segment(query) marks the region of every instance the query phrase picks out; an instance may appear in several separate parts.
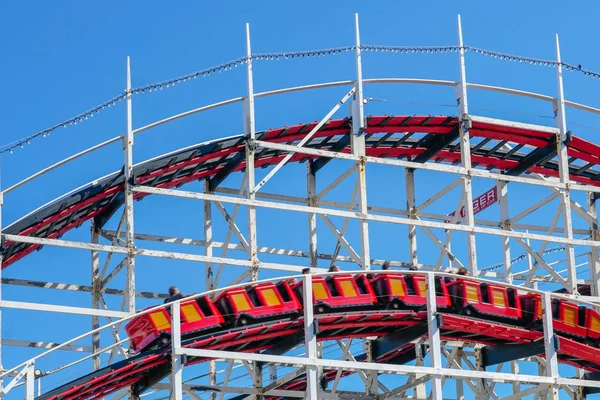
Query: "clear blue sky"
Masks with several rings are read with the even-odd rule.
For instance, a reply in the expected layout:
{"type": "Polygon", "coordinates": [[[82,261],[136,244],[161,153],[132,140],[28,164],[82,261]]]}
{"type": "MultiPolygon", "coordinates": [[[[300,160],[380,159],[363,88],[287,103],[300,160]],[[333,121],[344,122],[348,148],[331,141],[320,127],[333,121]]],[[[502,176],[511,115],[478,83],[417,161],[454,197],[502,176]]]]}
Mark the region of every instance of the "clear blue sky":
{"type": "MultiPolygon", "coordinates": [[[[1,115],[3,124],[0,146],[53,125],[122,92],[125,87],[125,58],[131,56],[134,87],[193,72],[243,55],[245,50],[244,23],[251,23],[253,52],[292,51],[351,45],[354,40],[354,12],[360,13],[362,43],[390,45],[457,45],[456,16],[461,13],[466,45],[554,60],[554,33],[560,34],[563,60],[593,70],[600,70],[596,49],[598,4],[570,5],[558,1],[536,2],[510,1],[491,3],[474,1],[452,2],[295,2],[205,2],[183,1],[170,6],[158,1],[56,2],[24,1],[0,4],[4,61],[1,65],[3,99],[1,115]]],[[[73,153],[125,132],[125,107],[121,104],[74,128],[62,129],[2,158],[1,179],[4,188],[73,153]]],[[[134,98],[134,128],[179,112],[245,94],[245,71],[241,68],[134,98]]],[[[122,153],[114,146],[78,161],[6,196],[2,214],[4,226],[65,192],[122,167],[122,153]]],[[[187,145],[242,132],[241,106],[235,105],[176,122],[136,137],[134,159],[135,163],[187,145]]],[[[259,62],[255,63],[255,91],[261,91],[289,86],[353,78],[355,72],[352,54],[300,61],[259,62]]],[[[160,198],[149,198],[136,206],[136,231],[198,238],[202,237],[201,203],[160,198]]],[[[467,59],[468,81],[510,87],[556,95],[554,69],[514,64],[469,53],[467,59]]],[[[257,101],[257,130],[321,119],[345,92],[339,88],[257,101]]],[[[449,89],[434,89],[415,86],[367,87],[364,96],[386,98],[395,102],[368,104],[366,114],[456,114],[454,93],[449,89]]],[[[45,248],[5,270],[3,276],[89,285],[89,256],[87,252],[45,248]]],[[[408,77],[458,80],[457,54],[431,55],[396,55],[367,53],[364,58],[364,77],[408,77]]],[[[89,329],[89,322],[79,317],[8,311],[3,312],[3,337],[10,339],[63,341],[89,329]]],[[[165,291],[167,284],[176,283],[187,293],[203,290],[203,266],[190,263],[138,259],[138,290],[165,291]]],[[[552,111],[547,104],[500,95],[470,91],[471,113],[552,126],[552,111]]],[[[285,224],[274,222],[282,213],[259,212],[259,245],[306,249],[305,215],[288,216],[285,224]]],[[[405,207],[403,172],[373,167],[369,172],[370,204],[405,207]]],[[[406,261],[405,228],[372,225],[372,257],[406,261]]],[[[3,295],[6,299],[89,306],[88,295],[4,286],[3,295]]],[[[600,82],[574,74],[567,74],[564,87],[568,99],[598,106],[596,95],[600,82]]],[[[264,188],[269,191],[304,195],[304,166],[290,166],[264,188]]],[[[598,119],[569,109],[567,117],[575,134],[596,142],[598,119]]],[[[499,238],[484,237],[478,242],[480,267],[501,262],[499,238]]],[[[422,173],[419,179],[417,201],[423,202],[451,178],[422,173]]],[[[540,199],[550,192],[514,186],[511,210],[519,210],[517,199],[540,199]]],[[[7,347],[3,351],[4,366],[11,366],[38,352],[7,347]]],[[[438,253],[420,231],[419,255],[433,263],[438,253]]],[[[334,240],[320,221],[319,251],[332,252],[334,240]]],[[[326,186],[347,164],[327,167],[319,177],[319,188],[326,186]]],[[[64,238],[89,241],[88,223],[64,238]]],[[[353,185],[348,182],[330,198],[347,201],[353,185]]],[[[432,212],[451,212],[455,206],[456,192],[451,202],[433,207],[432,212]]],[[[554,208],[527,221],[542,224],[552,218],[554,208]]],[[[488,189],[490,181],[475,181],[476,194],[488,189]]],[[[498,210],[494,206],[480,217],[497,220],[498,210]]],[[[41,366],[50,369],[60,360],[74,359],[71,353],[41,366]]],[[[224,240],[224,223],[216,227],[216,240],[224,240]]],[[[356,226],[351,226],[350,236],[358,249],[356,226]]],[[[229,187],[238,187],[239,175],[226,182],[229,187]]],[[[108,297],[109,306],[118,308],[118,300],[108,297]]],[[[456,253],[464,258],[465,250],[455,246],[456,253]]],[[[584,205],[586,199],[577,193],[575,199],[584,205]]],[[[110,287],[122,287],[122,276],[110,287]]],[[[513,256],[523,253],[515,245],[513,256]]],[[[87,362],[78,372],[89,370],[87,362]]],[[[336,117],[347,115],[345,108],[336,117]]]]}

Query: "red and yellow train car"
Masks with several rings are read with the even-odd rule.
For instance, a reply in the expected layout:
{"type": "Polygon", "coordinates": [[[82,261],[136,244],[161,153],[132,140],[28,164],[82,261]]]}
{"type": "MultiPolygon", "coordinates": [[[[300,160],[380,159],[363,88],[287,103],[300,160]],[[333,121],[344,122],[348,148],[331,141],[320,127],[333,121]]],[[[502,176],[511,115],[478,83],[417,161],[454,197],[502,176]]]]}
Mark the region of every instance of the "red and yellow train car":
{"type": "Polygon", "coordinates": [[[296,316],[301,312],[302,308],[299,302],[287,282],[281,282],[278,284],[268,283],[255,285],[247,288],[240,288],[228,290],[219,295],[214,302],[223,314],[225,318],[236,325],[245,325],[254,321],[265,320],[282,316],[296,316]]]}
{"type": "MultiPolygon", "coordinates": [[[[301,314],[303,305],[303,281],[291,287],[286,280],[276,284],[266,283],[226,290],[214,300],[204,297],[182,301],[180,308],[182,338],[189,339],[221,328],[239,326],[282,318],[295,318],[301,314]]],[[[415,274],[387,274],[383,273],[370,278],[363,274],[345,274],[326,277],[312,276],[312,305],[317,313],[340,312],[370,310],[422,309],[426,305],[427,288],[425,275],[415,274]]],[[[541,296],[537,294],[518,295],[516,290],[499,284],[461,279],[451,281],[435,276],[436,306],[441,312],[458,313],[520,326],[531,326],[538,330],[542,314],[541,296]]],[[[561,334],[591,342],[596,346],[600,344],[600,313],[591,308],[558,299],[552,299],[552,314],[554,330],[561,334]]],[[[161,308],[132,319],[125,327],[131,343],[131,348],[137,352],[148,348],[167,345],[170,339],[172,321],[169,308],[161,308]]]]}
{"type": "MultiPolygon", "coordinates": [[[[162,308],[152,312],[133,318],[125,327],[134,351],[138,351],[156,344],[167,344],[171,333],[171,321],[170,309],[166,308],[162,308]]],[[[181,333],[184,338],[198,332],[210,330],[219,327],[224,321],[220,313],[208,298],[200,297],[200,298],[182,301],[180,305],[181,333]]]]}
{"type": "MultiPolygon", "coordinates": [[[[426,277],[421,275],[382,274],[370,280],[370,282],[378,296],[379,304],[384,307],[393,309],[420,308],[426,304],[426,294],[427,290],[426,277]]],[[[452,305],[446,283],[441,277],[436,277],[436,306],[440,308],[448,308],[452,305]]]]}
{"type": "MultiPolygon", "coordinates": [[[[313,294],[313,303],[315,307],[315,312],[321,313],[334,309],[343,309],[350,310],[363,308],[369,306],[373,306],[377,304],[377,298],[370,284],[365,275],[360,274],[355,276],[351,275],[338,275],[325,278],[316,276],[312,278],[313,294]]],[[[303,283],[301,282],[294,286],[294,291],[299,299],[303,299],[303,283]]]]}
{"type": "Polygon", "coordinates": [[[498,285],[460,279],[447,283],[455,309],[461,310],[468,315],[486,315],[503,319],[520,320],[522,316],[521,304],[519,300],[519,297],[514,289],[498,285]]]}
{"type": "Polygon", "coordinates": [[[141,350],[156,344],[161,337],[167,337],[171,331],[171,319],[169,314],[164,307],[155,311],[138,316],[134,318],[126,325],[125,329],[128,335],[131,349],[137,352],[141,350]]]}
{"type": "MultiPolygon", "coordinates": [[[[552,305],[553,329],[558,332],[574,337],[587,339],[598,342],[600,338],[600,314],[594,310],[590,308],[582,306],[559,299],[552,299],[551,303],[552,305]]],[[[540,323],[543,317],[543,311],[541,295],[537,294],[520,295],[520,300],[523,308],[524,320],[528,323],[540,323]]]]}

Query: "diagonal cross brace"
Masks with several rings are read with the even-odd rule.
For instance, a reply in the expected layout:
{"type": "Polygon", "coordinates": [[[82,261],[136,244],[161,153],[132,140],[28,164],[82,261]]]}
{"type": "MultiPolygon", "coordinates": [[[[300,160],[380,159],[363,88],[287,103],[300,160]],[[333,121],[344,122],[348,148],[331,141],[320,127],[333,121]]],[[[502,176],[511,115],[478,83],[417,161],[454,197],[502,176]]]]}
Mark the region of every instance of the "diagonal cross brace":
{"type": "MultiPolygon", "coordinates": [[[[354,86],[331,110],[298,144],[297,147],[301,147],[309,141],[318,131],[341,107],[354,93],[356,89],[354,86]]],[[[290,152],[272,169],[266,177],[257,184],[253,189],[254,192],[258,192],[262,186],[264,186],[268,180],[291,159],[295,152],[290,152]]]]}

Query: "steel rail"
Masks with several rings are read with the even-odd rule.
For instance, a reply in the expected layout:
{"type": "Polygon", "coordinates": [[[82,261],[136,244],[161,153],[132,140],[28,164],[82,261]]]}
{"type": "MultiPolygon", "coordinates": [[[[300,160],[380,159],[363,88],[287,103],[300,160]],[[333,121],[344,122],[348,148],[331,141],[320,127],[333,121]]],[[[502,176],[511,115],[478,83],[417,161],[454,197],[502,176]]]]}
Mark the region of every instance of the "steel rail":
{"type": "Polygon", "coordinates": [[[46,173],[82,156],[89,153],[113,143],[117,142],[124,137],[121,135],[108,140],[91,147],[73,155],[62,160],[46,168],[37,172],[25,179],[9,187],[2,192],[2,194],[8,193],[30,181],[46,173]]]}
{"type": "MultiPolygon", "coordinates": [[[[23,185],[67,163],[122,139],[123,134],[91,147],[55,163],[50,166],[39,171],[4,190],[1,194],[6,194],[23,185]]],[[[245,97],[236,97],[193,109],[154,122],[133,130],[134,135],[182,118],[209,110],[243,101],[245,97]]],[[[458,82],[446,80],[407,78],[369,78],[363,80],[363,84],[414,84],[433,85],[451,87],[456,86],[458,82]]],[[[353,85],[354,80],[344,80],[314,84],[304,85],[256,93],[254,97],[259,98],[301,91],[334,87],[353,85]]],[[[468,88],[497,92],[532,98],[550,102],[555,102],[554,97],[532,92],[496,86],[472,83],[467,83],[468,88]]],[[[600,115],[600,109],[570,101],[565,101],[565,105],[600,115]]]]}
{"type": "MultiPolygon", "coordinates": [[[[239,284],[203,292],[165,304],[161,304],[112,322],[103,326],[82,334],[46,351],[10,369],[0,372],[0,378],[7,376],[55,352],[80,340],[114,326],[125,323],[138,316],[144,315],[161,309],[170,307],[175,303],[192,300],[204,296],[215,295],[224,291],[258,284],[280,281],[281,277],[277,277],[239,284]]],[[[543,295],[546,291],[530,288],[525,288],[521,286],[472,277],[468,277],[470,281],[489,283],[530,293],[543,295]]],[[[439,272],[421,271],[378,271],[379,274],[404,275],[425,275],[430,274],[441,277],[455,277],[455,274],[439,272]]],[[[557,293],[549,293],[550,297],[564,300],[592,307],[598,307],[598,304],[568,295],[557,293]]],[[[323,277],[339,275],[347,275],[348,271],[336,272],[313,274],[311,276],[323,277]]],[[[366,270],[351,271],[354,275],[372,274],[374,271],[366,270]]],[[[286,279],[300,279],[306,276],[301,274],[299,275],[286,276],[286,279]]]]}

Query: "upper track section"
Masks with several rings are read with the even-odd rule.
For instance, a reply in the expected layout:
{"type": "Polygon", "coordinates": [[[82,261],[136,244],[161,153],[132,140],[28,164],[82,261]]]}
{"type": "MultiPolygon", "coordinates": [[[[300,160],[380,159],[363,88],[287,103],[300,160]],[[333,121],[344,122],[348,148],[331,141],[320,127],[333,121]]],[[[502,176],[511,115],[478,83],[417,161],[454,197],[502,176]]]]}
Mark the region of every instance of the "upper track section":
{"type": "MultiPolygon", "coordinates": [[[[471,117],[470,136],[479,139],[471,142],[472,161],[474,168],[499,171],[506,179],[528,173],[536,173],[556,178],[560,173],[556,160],[556,129],[477,117],[471,117]]],[[[417,165],[442,162],[453,164],[460,162],[459,120],[452,116],[371,116],[366,119],[366,155],[375,159],[392,159],[409,161],[417,165]]],[[[240,135],[194,145],[135,165],[132,184],[158,188],[174,188],[196,180],[210,179],[210,187],[215,188],[231,173],[246,170],[245,152],[248,136],[240,135]]],[[[4,234],[53,239],[93,218],[101,228],[124,202],[124,175],[122,170],[87,185],[44,206],[7,227],[4,234]]],[[[328,120],[302,148],[294,147],[291,162],[314,161],[313,169],[318,170],[331,160],[324,151],[345,154],[350,153],[350,142],[352,131],[351,118],[328,120]]],[[[600,186],[600,146],[576,137],[568,137],[569,170],[571,180],[591,189],[600,186]]],[[[265,147],[267,143],[283,145],[296,145],[316,126],[317,122],[263,131],[255,135],[259,146],[255,154],[255,167],[265,167],[276,164],[286,156],[291,149],[265,147]]],[[[17,243],[7,240],[3,252],[3,269],[41,247],[40,244],[17,243]]],[[[148,193],[135,193],[135,200],[144,197],[148,193]]]]}

